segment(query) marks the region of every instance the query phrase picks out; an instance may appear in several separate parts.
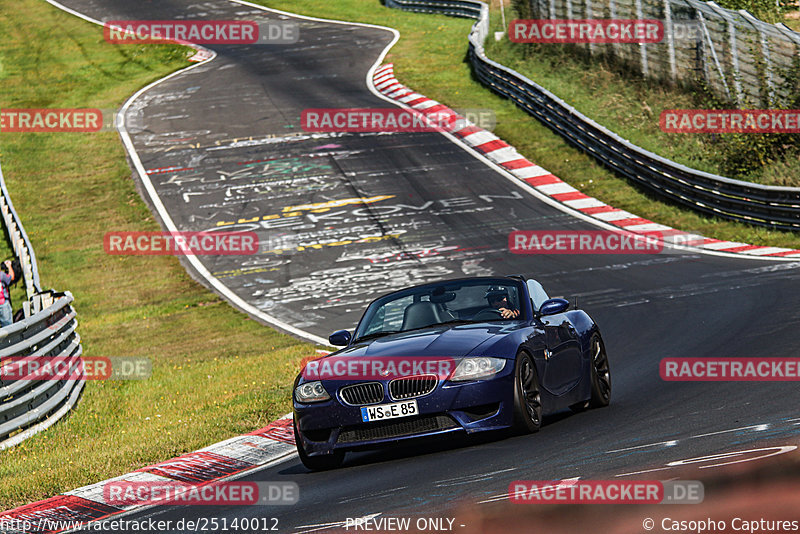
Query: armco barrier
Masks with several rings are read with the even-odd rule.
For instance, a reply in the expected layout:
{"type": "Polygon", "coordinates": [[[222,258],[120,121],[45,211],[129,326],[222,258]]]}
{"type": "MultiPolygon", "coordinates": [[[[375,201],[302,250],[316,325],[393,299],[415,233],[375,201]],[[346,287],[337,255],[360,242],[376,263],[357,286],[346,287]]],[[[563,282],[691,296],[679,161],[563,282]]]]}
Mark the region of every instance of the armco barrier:
{"type": "MultiPolygon", "coordinates": [[[[69,292],[58,293],[41,289],[34,251],[11,201],[2,173],[0,168],[0,212],[15,254],[19,259],[29,300],[23,303],[25,318],[5,328],[0,328],[0,367],[5,359],[14,356],[58,356],[77,360],[82,352],[80,337],[75,330],[76,325],[75,312],[72,307],[73,297],[69,292]]],[[[73,406],[85,384],[85,380],[51,380],[37,381],[0,379],[0,450],[13,446],[53,424],[73,406]]]]}
{"type": "Polygon", "coordinates": [[[742,222],[784,230],[800,230],[800,188],[769,186],[732,179],[692,169],[647,151],[631,143],[588,118],[548,91],[521,74],[487,58],[483,45],[489,31],[489,11],[486,3],[470,0],[385,0],[385,6],[411,11],[434,13],[477,18],[468,38],[470,61],[476,76],[493,91],[508,98],[567,140],[570,144],[594,157],[604,165],[654,193],[700,212],[742,222]]]}

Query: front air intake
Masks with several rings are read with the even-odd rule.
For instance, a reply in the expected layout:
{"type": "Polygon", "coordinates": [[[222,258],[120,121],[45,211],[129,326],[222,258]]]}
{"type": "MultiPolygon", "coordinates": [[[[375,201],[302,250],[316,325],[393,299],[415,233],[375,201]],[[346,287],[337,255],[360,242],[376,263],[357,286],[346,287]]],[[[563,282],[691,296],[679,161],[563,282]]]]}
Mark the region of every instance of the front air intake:
{"type": "Polygon", "coordinates": [[[435,388],[438,382],[436,375],[422,375],[424,376],[405,377],[393,380],[389,384],[389,390],[391,398],[395,400],[404,400],[423,396],[432,392],[435,388]]]}
{"type": "Polygon", "coordinates": [[[383,385],[379,382],[371,382],[352,385],[344,387],[340,390],[340,396],[344,403],[355,406],[359,406],[380,403],[384,398],[384,394],[383,385]]]}

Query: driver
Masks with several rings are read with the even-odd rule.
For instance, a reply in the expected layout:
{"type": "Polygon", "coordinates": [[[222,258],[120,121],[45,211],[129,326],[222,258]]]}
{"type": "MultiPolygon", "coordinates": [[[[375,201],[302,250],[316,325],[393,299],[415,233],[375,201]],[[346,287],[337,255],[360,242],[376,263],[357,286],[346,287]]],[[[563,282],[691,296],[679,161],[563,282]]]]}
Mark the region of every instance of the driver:
{"type": "Polygon", "coordinates": [[[488,288],[485,297],[490,307],[499,311],[502,317],[506,319],[516,318],[520,315],[520,311],[512,308],[507,289],[503,287],[495,286],[488,288]]]}

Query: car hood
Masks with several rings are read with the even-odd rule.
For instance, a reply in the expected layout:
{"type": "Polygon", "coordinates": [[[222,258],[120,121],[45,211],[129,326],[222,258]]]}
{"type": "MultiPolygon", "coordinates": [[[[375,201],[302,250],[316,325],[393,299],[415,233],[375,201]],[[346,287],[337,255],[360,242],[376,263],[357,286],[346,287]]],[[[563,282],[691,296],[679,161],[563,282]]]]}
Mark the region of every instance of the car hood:
{"type": "Polygon", "coordinates": [[[489,346],[500,338],[521,327],[519,320],[509,323],[479,323],[463,325],[447,325],[437,326],[389,335],[356,343],[351,346],[336,353],[337,356],[367,356],[371,357],[392,356],[437,356],[460,357],[469,355],[478,350],[482,345],[489,346]]]}

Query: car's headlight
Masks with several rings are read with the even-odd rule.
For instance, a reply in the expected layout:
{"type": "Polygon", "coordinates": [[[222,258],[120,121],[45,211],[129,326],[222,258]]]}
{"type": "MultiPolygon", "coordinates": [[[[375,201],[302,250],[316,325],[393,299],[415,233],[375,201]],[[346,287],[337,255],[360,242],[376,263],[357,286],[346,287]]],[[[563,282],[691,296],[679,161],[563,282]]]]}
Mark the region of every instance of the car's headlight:
{"type": "Polygon", "coordinates": [[[309,382],[299,385],[295,390],[295,397],[298,402],[305,403],[318,402],[327,400],[331,398],[327,391],[325,389],[320,381],[312,381],[314,382],[309,382]]]}
{"type": "Polygon", "coordinates": [[[470,357],[462,360],[458,365],[453,375],[450,379],[452,381],[458,381],[484,379],[492,377],[503,369],[505,364],[506,360],[498,358],[488,357],[470,357]]]}

